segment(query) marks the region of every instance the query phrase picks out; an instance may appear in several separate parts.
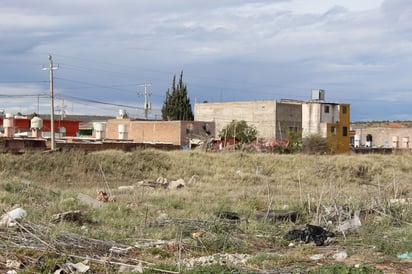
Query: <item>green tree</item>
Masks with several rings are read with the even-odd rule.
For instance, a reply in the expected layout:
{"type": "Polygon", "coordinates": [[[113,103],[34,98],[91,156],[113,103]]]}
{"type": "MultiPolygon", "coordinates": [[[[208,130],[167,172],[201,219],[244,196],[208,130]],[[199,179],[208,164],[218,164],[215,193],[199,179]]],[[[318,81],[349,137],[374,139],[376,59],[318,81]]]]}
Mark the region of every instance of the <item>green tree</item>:
{"type": "Polygon", "coordinates": [[[257,131],[255,127],[251,126],[248,125],[245,120],[239,121],[234,120],[219,132],[219,137],[224,138],[233,138],[243,143],[248,143],[254,140],[256,140],[257,135],[257,131]]]}
{"type": "Polygon", "coordinates": [[[194,120],[194,116],[192,110],[191,104],[187,92],[187,86],[183,82],[183,70],[180,75],[179,81],[176,85],[176,75],[173,77],[172,90],[168,89],[166,93],[166,97],[163,105],[161,110],[162,114],[162,120],[183,120],[190,121],[194,120]]]}

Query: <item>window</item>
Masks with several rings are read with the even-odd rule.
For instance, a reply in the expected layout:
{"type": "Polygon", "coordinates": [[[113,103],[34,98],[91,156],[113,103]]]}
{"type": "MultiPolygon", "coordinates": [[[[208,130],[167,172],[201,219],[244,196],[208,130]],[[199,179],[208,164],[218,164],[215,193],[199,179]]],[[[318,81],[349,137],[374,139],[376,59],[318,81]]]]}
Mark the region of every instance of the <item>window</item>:
{"type": "Polygon", "coordinates": [[[330,110],[329,105],[325,105],[324,107],[324,111],[325,113],[329,113],[330,110]]]}
{"type": "Polygon", "coordinates": [[[348,131],[347,127],[343,127],[342,130],[342,136],[348,136],[348,131]]]}
{"type": "Polygon", "coordinates": [[[332,134],[334,134],[335,136],[336,132],[336,127],[334,126],[332,126],[330,130],[332,134]]]}
{"type": "Polygon", "coordinates": [[[346,106],[342,106],[342,113],[346,114],[347,112],[347,107],[346,106]]]}

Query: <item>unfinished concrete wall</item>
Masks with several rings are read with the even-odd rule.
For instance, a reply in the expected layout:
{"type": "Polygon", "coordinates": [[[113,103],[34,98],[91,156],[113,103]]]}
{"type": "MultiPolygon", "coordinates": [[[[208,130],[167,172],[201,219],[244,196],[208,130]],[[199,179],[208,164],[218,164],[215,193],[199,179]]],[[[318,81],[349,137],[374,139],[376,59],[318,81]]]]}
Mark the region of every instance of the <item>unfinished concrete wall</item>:
{"type": "Polygon", "coordinates": [[[234,120],[239,121],[245,120],[248,125],[253,126],[257,129],[259,138],[271,139],[275,137],[277,129],[276,114],[277,104],[275,100],[262,100],[260,101],[230,102],[222,103],[195,103],[194,108],[194,113],[195,121],[214,121],[216,128],[215,135],[234,120]]]}
{"type": "Polygon", "coordinates": [[[366,136],[371,133],[372,137],[372,147],[385,147],[398,149],[407,149],[412,148],[411,143],[410,145],[410,140],[412,140],[412,128],[391,128],[380,127],[376,128],[368,128],[356,129],[356,135],[360,136],[361,145],[366,145],[366,136]]]}
{"type": "Polygon", "coordinates": [[[288,102],[283,103],[281,102],[277,104],[276,113],[276,125],[277,123],[276,138],[279,139],[288,139],[288,133],[292,131],[295,132],[302,132],[302,103],[286,103],[288,102]]]}
{"type": "Polygon", "coordinates": [[[304,138],[314,134],[320,134],[324,137],[326,137],[326,125],[327,124],[319,122],[321,121],[321,111],[322,109],[321,104],[317,103],[304,103],[302,106],[302,137],[304,138]]]}

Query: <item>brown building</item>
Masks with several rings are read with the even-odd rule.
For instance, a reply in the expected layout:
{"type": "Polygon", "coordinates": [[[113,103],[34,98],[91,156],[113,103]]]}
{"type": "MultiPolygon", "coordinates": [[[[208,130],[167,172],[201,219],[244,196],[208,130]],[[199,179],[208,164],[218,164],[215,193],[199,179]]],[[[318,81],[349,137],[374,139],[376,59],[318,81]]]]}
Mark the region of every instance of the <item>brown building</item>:
{"type": "Polygon", "coordinates": [[[172,121],[150,120],[136,120],[128,118],[117,118],[115,119],[111,119],[106,122],[104,131],[105,133],[104,139],[125,140],[129,140],[142,143],[166,143],[184,147],[189,146],[191,138],[197,138],[211,136],[215,136],[215,125],[213,122],[195,121],[172,121]]]}

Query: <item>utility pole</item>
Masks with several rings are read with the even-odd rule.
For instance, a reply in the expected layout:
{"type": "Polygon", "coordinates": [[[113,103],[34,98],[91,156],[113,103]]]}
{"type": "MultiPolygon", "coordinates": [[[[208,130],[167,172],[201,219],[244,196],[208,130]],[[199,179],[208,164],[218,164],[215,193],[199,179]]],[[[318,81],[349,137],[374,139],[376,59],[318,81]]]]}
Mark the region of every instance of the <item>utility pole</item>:
{"type": "Polygon", "coordinates": [[[144,97],[144,104],[145,118],[147,121],[148,117],[148,112],[151,108],[151,101],[150,103],[149,98],[152,94],[151,92],[146,89],[151,86],[151,84],[145,83],[138,86],[144,86],[144,92],[142,93],[137,94],[141,96],[143,95],[144,97]]]}
{"type": "Polygon", "coordinates": [[[51,99],[50,109],[51,115],[50,113],[51,133],[51,151],[55,150],[55,138],[54,119],[54,97],[53,74],[53,70],[57,70],[60,66],[54,67],[53,64],[52,56],[49,54],[48,58],[49,60],[49,67],[43,67],[42,71],[43,70],[47,70],[49,71],[50,79],[50,101],[51,99]]]}

